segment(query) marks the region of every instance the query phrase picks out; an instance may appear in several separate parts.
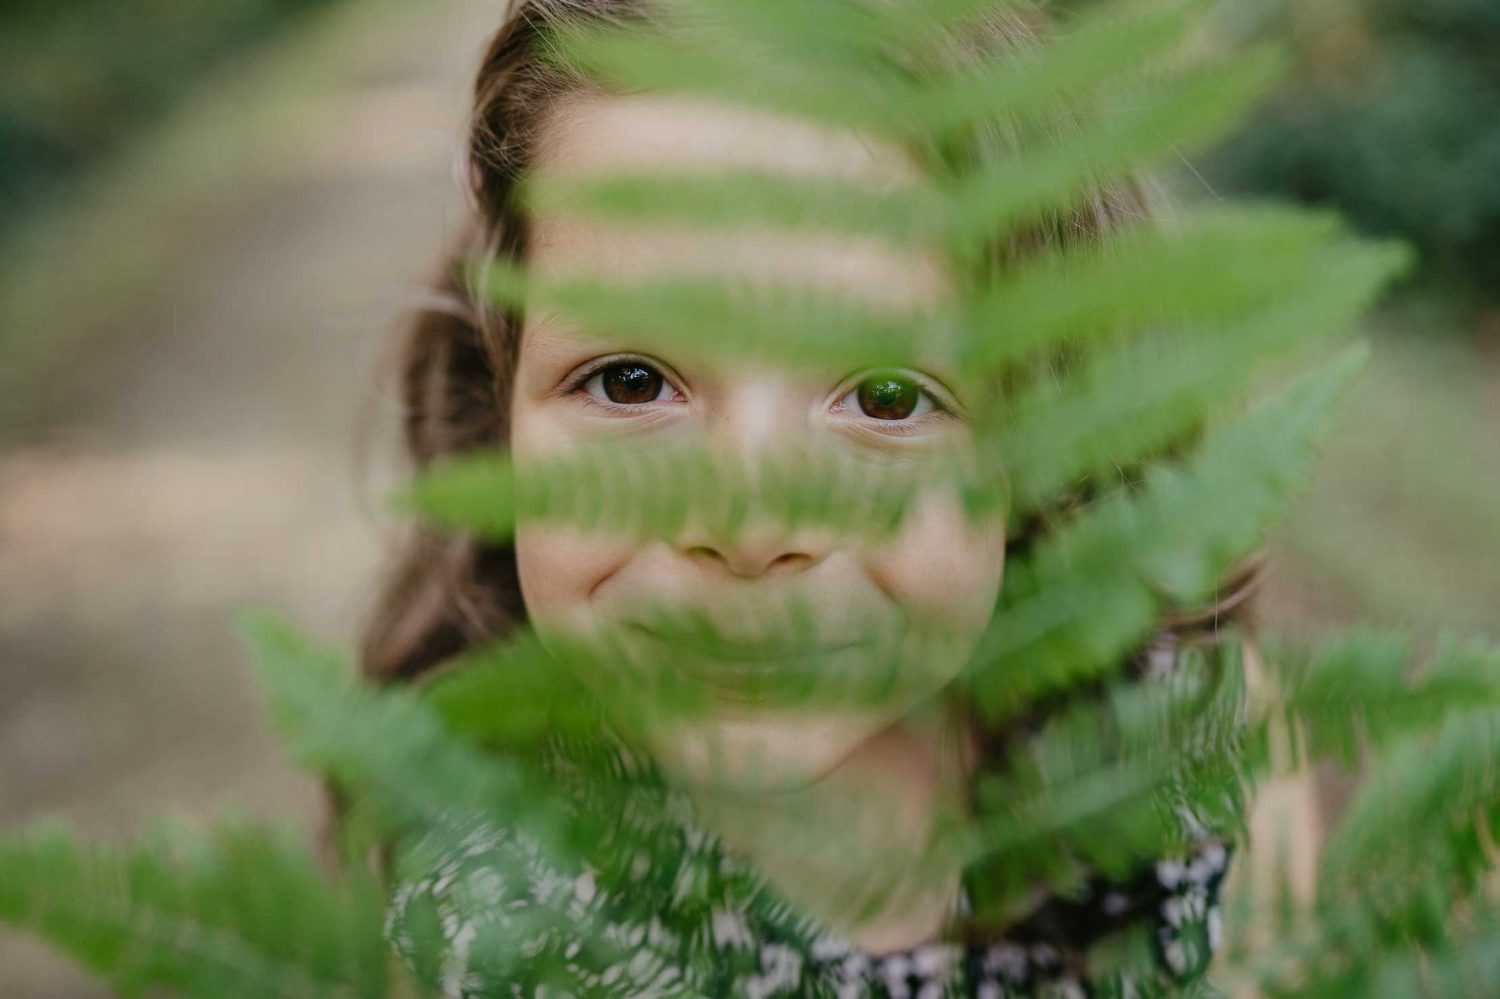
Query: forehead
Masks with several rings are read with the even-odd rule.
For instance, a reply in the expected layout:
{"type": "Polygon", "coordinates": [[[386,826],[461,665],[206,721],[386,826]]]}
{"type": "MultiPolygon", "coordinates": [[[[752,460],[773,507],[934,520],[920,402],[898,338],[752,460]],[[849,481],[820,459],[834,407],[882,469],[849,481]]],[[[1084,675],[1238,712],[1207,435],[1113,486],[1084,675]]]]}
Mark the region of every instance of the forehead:
{"type": "MultiPolygon", "coordinates": [[[[704,100],[661,96],[613,96],[577,92],[561,99],[543,124],[533,169],[542,174],[581,176],[617,171],[630,173],[707,172],[725,168],[750,169],[820,178],[835,178],[883,191],[914,182],[920,176],[914,164],[898,149],[850,132],[837,132],[791,118],[704,100]]],[[[747,227],[732,231],[600,222],[548,214],[532,221],[531,266],[538,269],[582,269],[631,277],[668,272],[725,271],[762,280],[810,283],[859,296],[874,304],[910,305],[931,299],[945,287],[936,259],[871,238],[747,227]]]]}

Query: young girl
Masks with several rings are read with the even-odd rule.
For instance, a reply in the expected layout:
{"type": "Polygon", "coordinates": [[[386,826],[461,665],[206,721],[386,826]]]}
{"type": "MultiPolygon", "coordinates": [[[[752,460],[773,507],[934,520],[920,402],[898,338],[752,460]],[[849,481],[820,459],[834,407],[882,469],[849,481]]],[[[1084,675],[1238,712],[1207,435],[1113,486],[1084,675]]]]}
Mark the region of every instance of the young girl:
{"type": "MultiPolygon", "coordinates": [[[[980,930],[967,921],[977,871],[933,861],[939,816],[965,813],[973,779],[1043,721],[1039,714],[1004,731],[985,731],[949,692],[994,611],[1006,558],[1042,529],[1007,539],[1000,519],[971,522],[951,495],[925,493],[894,535],[875,540],[768,523],[731,534],[692,524],[670,539],[634,540],[522,522],[511,546],[422,530],[404,553],[366,637],[364,671],[379,682],[417,681],[463,652],[529,625],[545,635],[605,625],[636,624],[643,653],[663,638],[634,616],[641,605],[691,602],[706,609],[752,660],[757,640],[734,609],[770,596],[811,605],[823,623],[828,661],[867,653],[865,622],[894,614],[935,623],[954,638],[895,699],[813,713],[761,709],[725,695],[693,721],[659,725],[620,754],[687,795],[694,808],[681,849],[722,876],[724,897],[692,927],[683,912],[657,913],[620,934],[656,956],[632,967],[591,968],[577,946],[539,935],[518,950],[602,994],[935,995],[1077,994],[1100,985],[1087,957],[1096,944],[1136,925],[1150,926],[1163,981],[1191,978],[1204,967],[1218,936],[1217,892],[1227,859],[1223,844],[1202,828],[1193,854],[1163,859],[1122,884],[1097,879],[1080,897],[1037,897],[1002,930],[980,930]],[[708,962],[675,961],[692,943],[708,962]]],[[[558,214],[522,217],[511,193],[522,176],[578,176],[609,169],[684,171],[751,167],[885,188],[911,179],[916,167],[897,147],[714,101],[605,92],[544,62],[539,41],[549,27],[640,16],[636,0],[522,0],[491,43],[478,77],[467,164],[475,220],[442,273],[440,303],[420,314],[404,341],[405,444],[417,469],[474,449],[508,446],[518,463],[582,444],[698,441],[744,457],[824,448],[888,472],[917,474],[932,455],[973,446],[956,360],[935,350],[920,369],[848,370],[673,353],[546,313],[518,316],[468,296],[470,265],[493,257],[525,263],[531,273],[636,277],[685,270],[831,287],[883,308],[901,309],[945,294],[938,263],[865,241],[754,231],[726,235],[604,224],[558,214]]],[[[503,831],[479,830],[472,851],[430,877],[398,885],[389,930],[399,950],[419,912],[436,912],[448,943],[442,978],[451,994],[470,994],[481,962],[472,928],[443,917],[454,893],[484,871],[487,857],[527,849],[503,831]]],[[[1244,608],[1252,574],[1241,574],[1202,615],[1177,615],[1129,666],[1137,678],[1161,671],[1183,641],[1208,642],[1244,608]]],[[[1144,210],[1131,191],[1106,193],[1029,241],[1096,238],[1144,210]]],[[[558,875],[531,851],[526,883],[490,884],[497,913],[544,897],[558,875]]],[[[1036,22],[1012,6],[988,27],[990,44],[1025,46],[1036,22]]],[[[568,897],[592,913],[615,911],[591,880],[568,897]]],[[[531,994],[519,968],[514,994],[531,994]]],[[[705,652],[704,676],[722,666],[705,652]]]]}

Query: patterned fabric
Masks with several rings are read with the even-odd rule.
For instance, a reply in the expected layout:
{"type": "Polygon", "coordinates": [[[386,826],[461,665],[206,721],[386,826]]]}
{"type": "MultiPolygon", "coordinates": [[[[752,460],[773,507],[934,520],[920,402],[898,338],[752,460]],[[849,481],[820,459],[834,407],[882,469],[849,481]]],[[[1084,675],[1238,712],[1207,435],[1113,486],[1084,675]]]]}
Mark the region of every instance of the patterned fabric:
{"type": "Polygon", "coordinates": [[[928,999],[963,996],[997,999],[1015,996],[1082,997],[1092,995],[1143,996],[1161,994],[1199,974],[1218,942],[1222,924],[1217,895],[1228,857],[1222,846],[1209,842],[1187,858],[1161,861],[1140,884],[1095,895],[1098,913],[1108,918],[1147,910],[1156,929],[1160,967],[1150,974],[1128,974],[1094,982],[1069,968],[1062,951],[1044,940],[1026,941],[1024,934],[978,947],[941,942],[893,954],[870,956],[770,895],[769,889],[700,830],[684,830],[681,854],[663,854],[675,868],[667,877],[649,861],[641,864],[634,881],[608,892],[595,869],[573,875],[554,866],[537,840],[525,832],[475,823],[428,873],[399,885],[388,912],[387,934],[397,951],[421,974],[422,927],[437,927],[442,936],[441,965],[426,972],[451,997],[524,996],[694,997],[709,996],[928,999]],[[694,899],[693,881],[710,890],[694,899]],[[664,897],[660,887],[669,879],[673,890],[664,897]]]}
{"type": "Polygon", "coordinates": [[[662,800],[663,810],[633,828],[649,832],[652,849],[621,850],[611,865],[567,865],[535,832],[476,819],[446,823],[425,836],[408,858],[407,870],[421,871],[398,884],[387,917],[387,935],[400,955],[448,996],[617,996],[622,999],[676,996],[807,996],[933,999],[958,996],[998,999],[1014,996],[1157,996],[1201,974],[1224,932],[1218,894],[1230,854],[1218,838],[1204,837],[1190,854],[1157,862],[1130,885],[1092,884],[1081,899],[1052,900],[1003,940],[976,947],[945,942],[885,956],[866,955],[777,896],[765,880],[679,810],[683,802],[662,800]],[[1071,945],[1082,929],[1093,940],[1144,922],[1153,932],[1156,968],[1092,980],[1071,945]],[[424,954],[440,954],[439,965],[423,969],[424,954]]]}
{"type": "MultiPolygon", "coordinates": [[[[696,821],[690,804],[643,761],[614,740],[555,746],[544,762],[548,785],[557,787],[564,821],[497,823],[489,818],[447,816],[403,853],[385,927],[392,946],[423,979],[437,984],[447,996],[750,997],[884,997],[908,999],[1162,995],[1198,982],[1223,933],[1218,891],[1229,861],[1229,848],[1184,801],[1177,806],[1192,846],[1186,853],[1149,864],[1125,884],[1097,879],[1069,898],[1051,897],[1003,937],[978,944],[944,941],[893,954],[870,955],[800,912],[696,821]],[[1096,960],[1097,952],[1124,940],[1146,947],[1150,955],[1121,965],[1096,960]],[[585,829],[590,835],[568,840],[567,829],[585,829]],[[587,842],[587,859],[574,847],[587,842]]],[[[1157,650],[1139,664],[1147,674],[1160,674],[1172,656],[1157,650]]],[[[975,873],[971,871],[951,923],[962,926],[975,873]]]]}

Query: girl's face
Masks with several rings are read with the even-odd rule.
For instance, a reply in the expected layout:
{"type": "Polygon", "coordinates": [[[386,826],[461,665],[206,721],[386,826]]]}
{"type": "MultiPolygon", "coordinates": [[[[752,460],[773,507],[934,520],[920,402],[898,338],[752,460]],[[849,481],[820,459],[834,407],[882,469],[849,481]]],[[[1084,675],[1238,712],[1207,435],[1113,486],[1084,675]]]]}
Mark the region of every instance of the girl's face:
{"type": "MultiPolygon", "coordinates": [[[[822,625],[829,657],[869,655],[867,621],[905,616],[935,624],[950,638],[938,652],[926,651],[896,700],[813,711],[751,706],[727,696],[705,715],[658,725],[647,736],[649,751],[680,781],[759,789],[796,787],[818,780],[864,742],[898,721],[960,671],[993,610],[1002,577],[1005,538],[999,519],[972,524],[949,490],[922,493],[897,533],[875,541],[808,526],[788,529],[770,523],[726,537],[693,525],[671,540],[640,541],[534,522],[520,524],[516,537],[520,582],[528,614],[544,639],[551,629],[640,623],[641,606],[694,604],[726,632],[754,644],[743,602],[787,597],[811,606],[822,625]]],[[[951,447],[972,447],[952,360],[936,352],[921,368],[871,378],[873,372],[667,355],[603,329],[586,329],[532,309],[522,332],[513,396],[511,447],[518,465],[550,451],[622,439],[638,443],[695,441],[750,457],[822,445],[886,471],[919,475],[922,462],[951,447]]],[[[564,99],[544,126],[534,169],[539,173],[752,168],[846,177],[852,183],[892,186],[915,174],[899,152],[799,123],[722,105],[671,98],[577,95],[564,99]]],[[[943,294],[945,286],[937,263],[867,241],[792,233],[668,230],[547,215],[534,219],[528,267],[541,277],[569,272],[624,277],[711,270],[757,281],[819,284],[879,306],[910,306],[943,294]]]]}

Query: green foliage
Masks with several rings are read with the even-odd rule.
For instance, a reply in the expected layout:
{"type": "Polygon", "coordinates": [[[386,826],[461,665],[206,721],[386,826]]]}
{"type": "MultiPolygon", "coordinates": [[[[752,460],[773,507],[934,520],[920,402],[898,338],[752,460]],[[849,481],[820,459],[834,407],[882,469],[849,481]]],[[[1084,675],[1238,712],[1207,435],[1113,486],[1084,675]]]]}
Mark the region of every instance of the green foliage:
{"type": "Polygon", "coordinates": [[[1331,406],[1334,391],[1349,378],[1359,356],[1351,354],[1312,372],[1240,420],[1209,433],[1184,468],[1163,465],[1152,470],[1138,489],[1118,492],[1099,502],[1014,568],[988,636],[975,657],[975,678],[984,708],[998,718],[1018,711],[1038,698],[1120,666],[1123,655],[1142,643],[1165,608],[1193,606],[1208,597],[1233,563],[1253,550],[1279,512],[1307,457],[1311,439],[1331,406]]]}
{"type": "MultiPolygon", "coordinates": [[[[1351,808],[1329,846],[1317,910],[1273,948],[1225,964],[1225,980],[1258,980],[1280,995],[1424,995],[1428,975],[1482,968],[1494,924],[1476,878],[1489,866],[1483,836],[1496,801],[1497,711],[1474,692],[1494,687],[1500,648],[1475,642],[1450,642],[1413,678],[1399,639],[1355,634],[1314,649],[1282,649],[1269,660],[1290,690],[1288,697],[1245,705],[1232,658],[1226,671],[1199,657],[1168,687],[1123,685],[1099,702],[1058,718],[981,792],[991,803],[972,850],[1000,853],[1015,878],[1044,872],[1066,885],[1088,866],[1125,865],[1168,848],[1182,830],[1163,813],[1174,799],[1168,788],[1202,802],[1273,769],[1268,753],[1253,751],[1292,726],[1299,745],[1318,746],[1354,725],[1376,734],[1366,742],[1375,778],[1351,808]],[[1320,696],[1304,689],[1311,678],[1340,695],[1320,696]]],[[[167,984],[189,995],[394,995],[396,987],[379,957],[382,900],[362,879],[329,883],[285,839],[231,826],[219,833],[161,835],[128,851],[83,845],[60,829],[42,828],[8,836],[0,853],[0,916],[43,933],[123,988],[167,984]]],[[[599,853],[603,839],[580,835],[577,821],[553,823],[549,792],[539,784],[522,793],[515,758],[479,751],[476,740],[497,730],[473,719],[501,705],[483,696],[482,663],[453,673],[448,694],[361,690],[335,654],[296,638],[284,624],[263,616],[249,621],[263,676],[287,738],[304,760],[338,776],[376,807],[375,827],[390,836],[423,814],[424,840],[408,864],[443,854],[466,830],[455,809],[524,822],[554,858],[599,853]]],[[[533,918],[565,925],[564,915],[538,909],[533,918]]],[[[619,802],[594,798],[601,817],[619,802]]],[[[497,938],[495,960],[505,957],[506,940],[497,938]]]]}
{"type": "Polygon", "coordinates": [[[1336,207],[1369,232],[1402,237],[1420,251],[1425,278],[1488,303],[1500,279],[1500,204],[1492,180],[1500,166],[1500,133],[1491,110],[1500,102],[1500,29],[1494,4],[1486,0],[1352,0],[1335,4],[1287,4],[1275,30],[1289,30],[1298,41],[1298,75],[1208,165],[1215,184],[1336,207]]]}
{"type": "MultiPolygon", "coordinates": [[[[1299,930],[1257,953],[1232,955],[1221,974],[1290,995],[1396,994],[1482,972],[1495,927],[1482,886],[1496,795],[1497,650],[1479,643],[1445,645],[1419,674],[1400,639],[1353,634],[1316,650],[1274,649],[1271,691],[1246,698],[1242,647],[1231,629],[1210,649],[1170,648],[1171,679],[1142,683],[1125,669],[1167,616],[1201,609],[1229,572],[1258,550],[1305,471],[1321,427],[1363,355],[1337,339],[1407,259],[1400,248],[1352,239],[1334,219],[1257,206],[1066,241],[1080,208],[1123,196],[1133,172],[1213,138],[1268,84],[1276,54],[1193,56],[1183,48],[1199,4],[1154,2],[1107,8],[1067,24],[1054,43],[955,61],[955,39],[976,13],[1016,4],[685,0],[625,32],[590,26],[556,34],[553,56],[608,83],[708,96],[863,131],[909,151],[919,178],[882,190],[758,173],[528,180],[519,193],[534,209],[729,229],[748,224],[869,236],[938,256],[954,280],[951,295],[897,314],[814,287],[764,287],[696,274],[625,283],[586,274],[544,279],[500,260],[475,268],[474,286],[507,310],[551,309],[586,327],[606,323],[666,352],[747,353],[785,363],[912,364],[934,346],[955,352],[976,447],[889,469],[814,449],[754,458],[630,442],[521,460],[484,452],[433,467],[399,501],[434,527],[505,541],[530,520],[631,537],[671,537],[692,521],[729,534],[752,526],[820,524],[854,536],[886,538],[930,491],[953,490],[969,515],[1048,528],[1013,556],[991,625],[950,690],[997,732],[1023,733],[996,768],[977,777],[974,821],[943,824],[943,856],[983,871],[975,919],[997,926],[1040,886],[1063,894],[1189,847],[1204,827],[1237,835],[1253,782],[1316,756],[1367,754],[1374,776],[1333,839],[1314,912],[1284,914],[1299,930]]],[[[296,848],[244,829],[117,850],[44,829],[0,838],[0,918],[41,933],[128,991],[161,985],[189,995],[392,995],[449,991],[638,995],[669,961],[672,995],[722,995],[734,960],[707,939],[715,905],[731,898],[756,928],[805,943],[806,925],[692,828],[686,797],[655,778],[653,762],[628,752],[660,724],[695,719],[714,694],[696,662],[744,653],[713,607],[639,606],[632,625],[517,633],[467,651],[417,689],[359,685],[347,663],[266,614],[243,619],[277,723],[300,763],[335,783],[349,802],[344,879],[324,882],[296,848]],[[360,871],[373,847],[382,848],[393,894],[360,871]],[[548,875],[518,900],[505,894],[540,868],[548,875]],[[417,983],[397,978],[385,944],[404,957],[417,983]],[[586,905],[596,888],[623,887],[604,908],[586,905]]],[[[767,637],[738,693],[793,711],[880,704],[938,682],[923,672],[955,637],[919,617],[857,622],[866,654],[832,667],[816,607],[748,597],[733,618],[767,637]]],[[[1139,935],[1104,941],[1095,958],[1107,985],[1144,971],[1152,949],[1139,935]]]]}
{"type": "Polygon", "coordinates": [[[1370,776],[1347,807],[1326,848],[1312,911],[1287,915],[1292,927],[1273,948],[1242,957],[1236,973],[1257,979],[1270,995],[1314,997],[1484,995],[1494,980],[1494,898],[1488,882],[1493,852],[1491,835],[1500,798],[1495,766],[1500,753],[1496,689],[1500,650],[1494,643],[1446,638],[1422,670],[1414,669],[1406,642],[1398,636],[1365,632],[1336,637],[1319,650],[1282,648],[1269,658],[1286,695],[1268,708],[1274,723],[1259,736],[1289,739],[1288,747],[1309,754],[1362,748],[1370,776]]]}
{"type": "Polygon", "coordinates": [[[0,919],[41,934],[128,995],[166,987],[193,996],[376,997],[396,994],[381,930],[381,892],[372,880],[351,874],[336,886],[326,879],[294,835],[228,824],[202,835],[183,828],[162,828],[131,849],[84,845],[65,828],[45,824],[0,840],[0,919]]]}
{"type": "Polygon", "coordinates": [[[208,74],[216,64],[310,9],[326,4],[329,0],[189,0],[119,3],[108,0],[11,0],[0,11],[0,202],[7,208],[0,220],[0,233],[43,205],[145,126],[208,74]]]}

